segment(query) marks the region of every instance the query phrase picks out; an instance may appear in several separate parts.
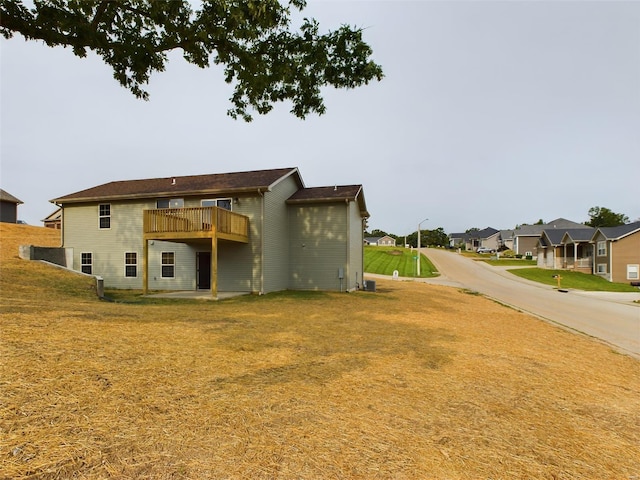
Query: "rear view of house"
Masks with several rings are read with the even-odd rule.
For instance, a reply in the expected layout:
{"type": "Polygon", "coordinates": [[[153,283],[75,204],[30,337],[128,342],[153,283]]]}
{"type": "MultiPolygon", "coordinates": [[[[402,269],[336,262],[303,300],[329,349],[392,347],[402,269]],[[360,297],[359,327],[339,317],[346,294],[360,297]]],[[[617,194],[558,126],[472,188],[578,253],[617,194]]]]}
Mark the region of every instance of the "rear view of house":
{"type": "Polygon", "coordinates": [[[297,167],[257,171],[112,182],[51,200],[62,210],[62,239],[64,247],[72,250],[73,269],[102,277],[106,287],[151,290],[211,290],[213,297],[220,291],[264,293],[288,289],[309,290],[354,290],[362,283],[364,220],[368,217],[362,185],[305,188],[297,167]]]}

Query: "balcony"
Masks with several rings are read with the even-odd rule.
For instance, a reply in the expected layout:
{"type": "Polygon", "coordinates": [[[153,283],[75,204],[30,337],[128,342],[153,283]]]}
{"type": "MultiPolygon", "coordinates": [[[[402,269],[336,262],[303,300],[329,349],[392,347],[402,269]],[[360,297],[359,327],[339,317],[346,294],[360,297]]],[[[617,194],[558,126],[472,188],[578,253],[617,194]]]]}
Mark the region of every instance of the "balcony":
{"type": "Polygon", "coordinates": [[[249,221],[248,217],[217,207],[196,207],[192,208],[176,208],[143,210],[143,230],[145,240],[155,239],[160,240],[184,240],[204,238],[215,238],[248,243],[248,231],[249,221]]]}

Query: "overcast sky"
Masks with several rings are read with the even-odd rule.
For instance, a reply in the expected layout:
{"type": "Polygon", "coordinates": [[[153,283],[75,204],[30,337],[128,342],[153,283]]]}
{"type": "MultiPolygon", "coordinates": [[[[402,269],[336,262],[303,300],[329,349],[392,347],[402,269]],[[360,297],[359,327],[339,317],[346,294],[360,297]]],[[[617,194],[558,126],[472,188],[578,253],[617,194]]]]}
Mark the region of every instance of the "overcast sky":
{"type": "Polygon", "coordinates": [[[166,71],[152,76],[149,103],[137,99],[112,79],[112,72],[95,56],[79,60],[69,49],[51,48],[16,37],[0,41],[1,65],[0,187],[22,200],[18,217],[35,226],[56,208],[48,200],[111,181],[299,166],[305,186],[362,184],[370,215],[369,227],[404,236],[416,230],[420,221],[424,230],[442,227],[449,233],[490,226],[499,229],[561,217],[580,222],[588,220],[588,208],[598,205],[626,215],[632,220],[640,219],[640,2],[340,1],[310,1],[304,15],[316,18],[325,31],[345,23],[365,28],[364,38],[374,49],[374,59],[384,67],[385,80],[352,91],[325,90],[327,114],[302,121],[287,112],[291,105],[284,104],[248,124],[226,116],[231,92],[218,68],[202,70],[173,55],[166,71]]]}

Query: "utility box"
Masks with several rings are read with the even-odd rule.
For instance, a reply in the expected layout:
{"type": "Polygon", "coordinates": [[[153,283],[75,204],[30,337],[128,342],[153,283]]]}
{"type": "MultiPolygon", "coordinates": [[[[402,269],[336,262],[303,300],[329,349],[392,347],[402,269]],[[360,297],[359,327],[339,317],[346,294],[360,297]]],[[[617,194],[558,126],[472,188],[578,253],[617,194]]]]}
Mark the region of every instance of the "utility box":
{"type": "Polygon", "coordinates": [[[372,280],[368,280],[364,282],[364,289],[365,291],[374,292],[376,291],[376,282],[372,280]]]}

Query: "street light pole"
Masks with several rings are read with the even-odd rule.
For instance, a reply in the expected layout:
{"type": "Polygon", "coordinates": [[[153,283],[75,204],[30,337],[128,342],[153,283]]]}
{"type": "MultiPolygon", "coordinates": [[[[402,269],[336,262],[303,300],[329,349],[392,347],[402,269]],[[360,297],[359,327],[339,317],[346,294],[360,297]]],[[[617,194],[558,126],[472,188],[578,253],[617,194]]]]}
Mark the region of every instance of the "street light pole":
{"type": "Polygon", "coordinates": [[[421,231],[420,233],[421,224],[428,220],[428,218],[425,218],[425,219],[418,223],[418,231],[417,252],[417,276],[419,279],[420,275],[420,259],[421,253],[420,255],[421,241],[421,231]]]}

